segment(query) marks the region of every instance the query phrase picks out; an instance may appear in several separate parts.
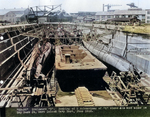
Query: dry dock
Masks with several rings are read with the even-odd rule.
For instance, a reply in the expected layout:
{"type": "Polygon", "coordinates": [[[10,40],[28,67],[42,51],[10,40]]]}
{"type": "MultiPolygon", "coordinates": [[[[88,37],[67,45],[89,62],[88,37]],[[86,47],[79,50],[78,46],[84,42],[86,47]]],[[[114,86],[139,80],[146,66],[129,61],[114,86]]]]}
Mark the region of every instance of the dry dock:
{"type": "MultiPolygon", "coordinates": [[[[4,81],[1,85],[0,92],[0,107],[52,107],[65,105],[68,106],[113,106],[148,105],[150,97],[149,80],[148,73],[149,75],[149,62],[146,57],[136,56],[136,65],[132,60],[133,56],[131,56],[129,52],[126,52],[122,49],[126,48],[126,44],[121,41],[123,39],[118,36],[118,33],[111,32],[107,28],[114,29],[114,26],[107,26],[99,28],[99,25],[86,24],[84,25],[78,25],[67,23],[47,23],[39,25],[33,24],[29,24],[8,26],[0,27],[1,38],[0,43],[0,79],[4,81]],[[105,30],[103,31],[97,31],[101,33],[106,32],[103,34],[95,34],[97,28],[105,30]],[[93,28],[89,34],[83,33],[86,32],[88,27],[93,28]],[[117,69],[117,73],[113,71],[114,70],[113,68],[117,69]],[[146,61],[142,65],[140,61],[146,61]],[[112,72],[112,75],[108,74],[107,72],[112,72]],[[138,71],[142,69],[142,74],[138,71]],[[85,29],[83,32],[82,27],[85,29]],[[112,39],[109,37],[115,37],[112,39]],[[113,70],[108,68],[111,67],[113,70]]],[[[134,47],[133,43],[136,39],[130,40],[129,40],[131,44],[128,49],[134,47]]],[[[143,49],[143,45],[135,47],[143,49]]],[[[115,31],[121,31],[121,27],[115,31]]],[[[145,40],[141,41],[145,43],[145,40]]]]}

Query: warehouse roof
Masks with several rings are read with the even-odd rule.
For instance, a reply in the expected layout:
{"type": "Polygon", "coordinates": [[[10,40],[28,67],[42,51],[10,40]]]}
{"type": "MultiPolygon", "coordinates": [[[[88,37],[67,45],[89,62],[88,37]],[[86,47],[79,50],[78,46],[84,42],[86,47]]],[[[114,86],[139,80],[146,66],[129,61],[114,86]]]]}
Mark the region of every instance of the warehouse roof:
{"type": "Polygon", "coordinates": [[[24,11],[11,11],[7,13],[12,13],[16,15],[16,17],[20,17],[24,15],[24,11]]]}
{"type": "Polygon", "coordinates": [[[146,11],[144,10],[116,10],[114,13],[114,15],[135,15],[133,14],[138,15],[145,15],[146,11]]]}
{"type": "Polygon", "coordinates": [[[19,9],[0,9],[0,15],[4,15],[9,12],[12,11],[24,11],[28,8],[23,8],[19,9]]]}

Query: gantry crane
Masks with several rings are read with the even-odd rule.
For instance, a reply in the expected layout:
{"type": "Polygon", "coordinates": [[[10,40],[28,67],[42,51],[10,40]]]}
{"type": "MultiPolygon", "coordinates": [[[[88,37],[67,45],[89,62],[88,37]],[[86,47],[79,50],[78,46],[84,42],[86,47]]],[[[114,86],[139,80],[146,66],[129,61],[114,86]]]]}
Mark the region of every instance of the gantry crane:
{"type": "Polygon", "coordinates": [[[126,4],[131,7],[129,8],[138,8],[137,5],[136,7],[134,3],[126,4]]]}
{"type": "Polygon", "coordinates": [[[28,23],[38,23],[38,18],[41,17],[46,17],[51,15],[55,13],[54,10],[57,10],[55,9],[60,8],[61,11],[61,6],[62,4],[59,5],[55,5],[41,6],[30,7],[29,9],[29,13],[26,15],[26,19],[28,23]]]}

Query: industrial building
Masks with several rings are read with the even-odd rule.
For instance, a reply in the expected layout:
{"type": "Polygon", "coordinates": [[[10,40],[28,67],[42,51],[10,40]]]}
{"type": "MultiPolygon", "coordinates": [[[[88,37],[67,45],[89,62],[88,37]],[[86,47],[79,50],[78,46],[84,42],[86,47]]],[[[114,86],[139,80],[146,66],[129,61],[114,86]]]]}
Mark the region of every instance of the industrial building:
{"type": "Polygon", "coordinates": [[[97,21],[105,21],[109,19],[113,19],[114,17],[114,12],[100,11],[102,12],[97,12],[95,15],[96,22],[97,21]]]}
{"type": "Polygon", "coordinates": [[[59,10],[53,14],[48,16],[48,18],[47,16],[48,20],[47,18],[48,22],[57,22],[58,21],[59,22],[72,21],[72,17],[67,13],[65,13],[67,12],[63,10],[61,11],[59,10]]]}
{"type": "Polygon", "coordinates": [[[146,16],[146,22],[149,23],[150,23],[150,9],[146,9],[146,14],[147,18],[146,16]]]}
{"type": "Polygon", "coordinates": [[[3,21],[8,21],[12,23],[13,24],[23,21],[25,21],[25,15],[28,14],[29,10],[28,8],[23,8],[19,9],[1,9],[0,12],[0,20],[3,21]]]}
{"type": "Polygon", "coordinates": [[[79,11],[78,14],[80,16],[93,16],[97,13],[95,12],[88,12],[84,11],[86,12],[82,11],[79,11]]]}
{"type": "Polygon", "coordinates": [[[73,22],[82,23],[84,22],[85,23],[93,22],[95,20],[95,16],[96,12],[88,12],[84,11],[86,12],[82,11],[77,12],[79,13],[70,13],[70,15],[71,15],[73,19],[72,20],[73,22]]]}
{"type": "Polygon", "coordinates": [[[135,16],[143,23],[150,23],[150,9],[142,10],[144,9],[138,8],[130,8],[126,10],[111,10],[105,11],[95,12],[97,13],[93,12],[86,12],[70,13],[70,14],[73,18],[73,22],[81,22],[79,23],[85,22],[86,24],[87,20],[83,20],[86,19],[91,19],[87,22],[91,22],[95,20],[96,21],[105,21],[113,19],[115,19],[119,20],[123,18],[126,19],[134,18],[135,16]]]}
{"type": "Polygon", "coordinates": [[[139,8],[131,8],[127,10],[118,10],[114,12],[115,19],[116,18],[130,18],[135,16],[139,17],[137,18],[140,19],[143,23],[147,23],[146,20],[146,11],[139,8]]]}
{"type": "Polygon", "coordinates": [[[147,19],[147,11],[145,10],[140,9],[142,8],[131,8],[127,10],[116,10],[113,12],[107,11],[97,12],[95,16],[95,19],[99,21],[105,21],[111,19],[116,18],[120,19],[118,18],[134,18],[132,17],[137,16],[139,20],[140,20],[144,23],[148,23],[146,19],[147,19]]]}

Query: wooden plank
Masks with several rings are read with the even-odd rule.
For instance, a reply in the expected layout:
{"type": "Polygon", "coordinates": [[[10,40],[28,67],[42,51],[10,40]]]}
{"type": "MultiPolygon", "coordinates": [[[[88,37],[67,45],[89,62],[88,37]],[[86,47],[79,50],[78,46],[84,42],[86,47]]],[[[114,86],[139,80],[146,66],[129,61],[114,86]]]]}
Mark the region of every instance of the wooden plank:
{"type": "Polygon", "coordinates": [[[43,94],[43,89],[41,88],[37,88],[35,93],[33,94],[36,95],[38,96],[43,94]]]}
{"type": "Polygon", "coordinates": [[[31,89],[31,87],[25,87],[21,88],[17,87],[13,87],[9,88],[0,88],[0,90],[8,90],[21,89],[31,89]]]}
{"type": "Polygon", "coordinates": [[[88,89],[87,89],[84,87],[78,87],[75,91],[75,93],[77,100],[79,106],[94,106],[95,105],[93,99],[92,100],[92,96],[89,92],[88,89]]]}

